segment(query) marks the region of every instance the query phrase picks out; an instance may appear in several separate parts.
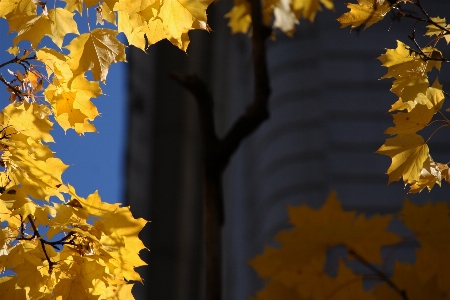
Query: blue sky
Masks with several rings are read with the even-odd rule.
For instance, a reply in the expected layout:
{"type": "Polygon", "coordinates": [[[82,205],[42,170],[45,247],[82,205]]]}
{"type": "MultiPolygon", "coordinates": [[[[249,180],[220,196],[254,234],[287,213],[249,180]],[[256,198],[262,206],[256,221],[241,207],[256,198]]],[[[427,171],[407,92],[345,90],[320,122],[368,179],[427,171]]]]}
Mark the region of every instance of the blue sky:
{"type": "MultiPolygon", "coordinates": [[[[125,63],[118,63],[111,66],[105,85],[101,85],[105,95],[92,100],[101,114],[94,122],[99,133],[88,133],[81,138],[72,130],[68,130],[66,135],[59,125],[55,124],[52,133],[56,143],[51,143],[50,147],[63,162],[70,166],[63,174],[63,181],[74,186],[79,196],[86,197],[98,189],[102,200],[111,203],[122,202],[125,176],[124,172],[126,132],[126,100],[127,76],[125,63]]],[[[0,19],[0,35],[1,39],[0,56],[0,64],[12,58],[5,50],[11,46],[11,42],[15,34],[6,37],[8,30],[7,20],[0,19]]],[[[8,104],[8,96],[5,86],[0,85],[1,109],[8,104]]],[[[47,37],[43,44],[54,46],[47,37]]],[[[7,67],[0,70],[1,74],[7,75],[7,67]]],[[[85,32],[85,28],[80,28],[80,32],[85,32]]],[[[66,39],[63,46],[68,44],[66,39]]]]}

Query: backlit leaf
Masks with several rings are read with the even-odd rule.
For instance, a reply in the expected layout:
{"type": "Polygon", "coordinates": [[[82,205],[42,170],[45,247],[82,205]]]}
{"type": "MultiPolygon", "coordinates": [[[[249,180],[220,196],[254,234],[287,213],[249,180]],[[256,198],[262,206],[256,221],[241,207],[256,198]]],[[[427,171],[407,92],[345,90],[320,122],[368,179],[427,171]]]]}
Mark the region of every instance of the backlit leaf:
{"type": "Polygon", "coordinates": [[[70,51],[68,63],[75,76],[78,75],[83,74],[87,71],[91,69],[94,80],[106,81],[108,70],[111,64],[121,61],[126,61],[125,54],[125,46],[116,39],[117,31],[110,29],[94,29],[92,32],[83,34],[72,40],[66,48],[70,51]]]}
{"type": "Polygon", "coordinates": [[[402,178],[405,184],[413,184],[420,179],[420,173],[427,158],[429,153],[428,146],[424,141],[422,137],[413,133],[414,134],[401,135],[395,136],[397,137],[387,139],[385,143],[377,151],[377,153],[389,156],[392,158],[392,162],[387,172],[389,176],[389,183],[396,181],[402,178]]]}

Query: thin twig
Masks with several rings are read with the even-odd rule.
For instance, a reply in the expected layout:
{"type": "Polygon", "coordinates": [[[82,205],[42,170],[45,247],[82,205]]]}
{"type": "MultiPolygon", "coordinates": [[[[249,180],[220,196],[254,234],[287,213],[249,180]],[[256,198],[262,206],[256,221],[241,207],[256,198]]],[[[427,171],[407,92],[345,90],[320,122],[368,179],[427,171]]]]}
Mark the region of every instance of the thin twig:
{"type": "Polygon", "coordinates": [[[399,288],[386,274],[379,270],[373,265],[353,250],[349,248],[348,253],[351,255],[356,258],[359,262],[365,266],[373,272],[382,280],[388,284],[391,288],[401,296],[403,300],[407,300],[409,299],[407,296],[406,291],[399,288]]]}

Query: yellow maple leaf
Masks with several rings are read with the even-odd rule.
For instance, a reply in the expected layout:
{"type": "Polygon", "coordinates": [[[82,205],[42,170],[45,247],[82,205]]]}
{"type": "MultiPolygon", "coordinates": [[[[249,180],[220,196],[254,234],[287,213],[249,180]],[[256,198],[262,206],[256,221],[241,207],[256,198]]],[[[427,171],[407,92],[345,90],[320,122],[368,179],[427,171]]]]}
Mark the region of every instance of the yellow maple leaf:
{"type": "Polygon", "coordinates": [[[23,133],[36,141],[41,140],[45,142],[54,142],[53,138],[50,133],[53,124],[48,117],[40,118],[40,114],[36,114],[39,109],[39,105],[36,103],[25,103],[12,103],[5,107],[2,112],[3,116],[3,127],[11,126],[15,129],[17,133],[23,133]]]}
{"type": "Polygon", "coordinates": [[[31,20],[35,18],[36,14],[36,5],[35,1],[31,0],[23,0],[21,1],[15,1],[15,6],[12,11],[11,11],[4,17],[7,19],[9,26],[9,33],[14,31],[18,31],[18,28],[22,26],[31,20]]]}
{"type": "MultiPolygon", "coordinates": [[[[382,65],[388,68],[388,73],[381,78],[388,78],[392,77],[397,78],[404,77],[404,75],[413,74],[417,77],[421,76],[426,72],[431,70],[432,66],[428,66],[421,58],[410,51],[408,46],[401,42],[402,41],[397,41],[397,48],[393,49],[387,49],[385,54],[381,55],[378,59],[382,62],[382,65]]],[[[437,69],[440,69],[440,62],[436,62],[436,65],[437,69]]]]}
{"type": "Polygon", "coordinates": [[[140,19],[138,14],[131,15],[127,12],[123,11],[118,11],[118,31],[124,33],[127,38],[129,44],[133,45],[142,50],[145,50],[146,43],[145,36],[145,29],[144,29],[147,25],[146,21],[140,19]]]}
{"type": "Polygon", "coordinates": [[[233,34],[238,33],[244,33],[244,34],[248,33],[252,20],[250,11],[250,2],[242,0],[236,0],[233,7],[224,17],[229,18],[228,26],[230,27],[233,34]]]}
{"type": "MultiPolygon", "coordinates": [[[[411,134],[416,132],[424,128],[431,120],[434,114],[433,110],[430,110],[426,105],[418,104],[410,111],[405,113],[398,113],[393,115],[395,127],[390,127],[383,133],[392,135],[401,134],[411,134]]],[[[423,95],[422,93],[418,95],[423,95]]]]}
{"type": "Polygon", "coordinates": [[[24,40],[28,40],[33,48],[36,48],[44,36],[51,33],[50,21],[47,15],[42,14],[32,19],[25,23],[23,25],[16,29],[17,35],[13,40],[13,46],[15,46],[20,42],[24,40]]]}
{"type": "MultiPolygon", "coordinates": [[[[391,90],[393,92],[398,96],[403,98],[402,101],[405,102],[415,98],[418,92],[423,92],[423,89],[428,87],[428,81],[426,77],[426,73],[431,71],[433,68],[440,69],[441,65],[441,61],[425,61],[410,51],[408,46],[397,40],[397,49],[387,49],[385,54],[384,54],[377,58],[382,62],[382,65],[388,68],[388,73],[381,78],[381,79],[395,77],[391,90]],[[403,95],[405,88],[408,92],[408,95],[403,95]]],[[[438,50],[431,47],[427,47],[422,50],[426,55],[432,55],[433,52],[438,50]]]]}
{"type": "Polygon", "coordinates": [[[428,78],[425,74],[420,77],[414,78],[409,77],[403,78],[399,78],[395,80],[392,86],[391,91],[401,96],[391,107],[390,112],[397,110],[405,110],[409,111],[414,108],[416,104],[415,100],[419,94],[426,94],[429,84],[428,78]]]}
{"type": "Polygon", "coordinates": [[[54,75],[52,84],[48,85],[44,93],[46,99],[51,105],[56,120],[64,130],[71,128],[75,129],[78,134],[83,134],[86,132],[96,132],[95,127],[88,121],[93,121],[99,114],[97,109],[90,99],[100,96],[102,92],[98,82],[86,80],[84,74],[74,75],[67,62],[68,57],[58,53],[50,49],[40,49],[37,53],[38,59],[46,64],[48,76],[54,75]]]}
{"type": "Polygon", "coordinates": [[[101,244],[108,249],[113,249],[108,253],[115,259],[112,263],[115,269],[113,274],[122,276],[128,280],[142,281],[141,277],[133,268],[147,264],[139,257],[138,252],[146,248],[138,237],[138,233],[140,232],[147,222],[143,218],[134,219],[128,207],[122,207],[115,210],[115,211],[104,216],[102,220],[95,221],[93,225],[104,233],[100,240],[101,244]]]}
{"type": "MultiPolygon", "coordinates": [[[[431,280],[423,281],[420,279],[419,272],[414,265],[410,265],[406,263],[395,262],[392,280],[399,289],[405,293],[406,297],[410,300],[433,299],[445,299],[445,297],[441,297],[447,293],[439,288],[437,282],[436,277],[431,278],[431,280]]],[[[377,299],[398,300],[405,299],[400,294],[385,283],[384,284],[380,284],[375,287],[375,294],[377,299]]]]}
{"type": "MultiPolygon", "coordinates": [[[[150,45],[154,44],[167,37],[164,31],[163,26],[162,20],[158,18],[154,18],[150,20],[149,20],[146,27],[144,27],[141,29],[145,34],[147,38],[148,42],[149,46],[150,45]]],[[[181,45],[181,49],[187,50],[187,45],[181,45]]]]}
{"type": "Polygon", "coordinates": [[[119,207],[119,203],[113,204],[108,203],[102,201],[97,191],[90,195],[85,199],[77,195],[75,189],[70,185],[68,185],[69,191],[67,192],[72,196],[72,200],[78,200],[78,205],[82,214],[77,214],[86,220],[91,216],[97,218],[101,218],[107,216],[107,215],[115,212],[119,207]]]}
{"type": "Polygon", "coordinates": [[[345,264],[340,258],[339,262],[338,273],[335,278],[326,278],[329,276],[323,276],[327,279],[322,286],[324,288],[315,290],[319,293],[325,297],[313,297],[316,299],[324,299],[347,300],[358,300],[362,299],[369,300],[375,300],[377,299],[369,289],[369,291],[365,290],[362,283],[363,281],[363,276],[355,274],[352,269],[345,265],[345,264]]]}
{"type": "MultiPolygon", "coordinates": [[[[450,42],[450,35],[440,28],[433,24],[431,24],[426,26],[427,30],[428,31],[424,34],[427,36],[432,36],[436,35],[440,38],[444,37],[448,45],[450,42]]],[[[442,28],[449,29],[450,27],[446,22],[446,18],[434,17],[436,18],[431,18],[432,21],[437,24],[441,26],[442,28]]]]}
{"type": "Polygon", "coordinates": [[[56,45],[60,48],[62,47],[63,39],[66,34],[71,33],[79,34],[76,23],[73,19],[73,13],[61,8],[47,10],[49,12],[35,17],[16,29],[17,35],[13,41],[13,47],[23,40],[28,40],[35,49],[45,35],[49,36],[56,45]]]}
{"type": "Polygon", "coordinates": [[[440,289],[450,291],[450,284],[448,280],[450,277],[450,259],[448,256],[450,249],[450,237],[448,233],[450,232],[450,209],[447,203],[443,202],[435,203],[427,203],[423,205],[418,205],[406,200],[400,214],[402,221],[408,228],[414,232],[421,246],[417,251],[417,256],[414,268],[417,273],[417,277],[423,282],[429,281],[432,277],[436,276],[436,281],[440,289]]]}
{"type": "Polygon", "coordinates": [[[101,28],[92,30],[90,33],[86,33],[74,38],[66,48],[70,51],[68,63],[72,71],[74,76],[82,74],[91,69],[94,80],[99,80],[105,83],[110,64],[122,61],[126,61],[125,52],[125,46],[116,39],[117,32],[116,30],[101,28]]]}
{"type": "Polygon", "coordinates": [[[322,10],[320,4],[324,5],[327,9],[331,10],[335,9],[334,8],[333,0],[293,0],[292,5],[293,11],[297,17],[298,18],[302,17],[303,18],[307,19],[312,22],[313,22],[317,13],[317,12],[322,10]]]}
{"type": "Polygon", "coordinates": [[[422,137],[414,133],[413,134],[399,135],[393,138],[390,138],[375,152],[392,157],[392,162],[387,172],[389,179],[388,183],[399,180],[401,177],[405,183],[413,184],[419,180],[421,171],[429,153],[429,150],[422,137]]]}
{"type": "Polygon", "coordinates": [[[100,12],[101,16],[101,19],[106,21],[114,25],[118,25],[116,23],[116,16],[115,12],[111,10],[111,8],[106,4],[108,3],[103,2],[99,7],[100,12]]]}
{"type": "Polygon", "coordinates": [[[431,87],[427,89],[426,94],[420,93],[416,97],[413,102],[407,102],[409,110],[405,113],[398,113],[393,116],[396,127],[389,127],[384,133],[393,135],[398,134],[408,134],[416,132],[422,129],[429,124],[434,114],[438,112],[443,105],[444,95],[440,88],[431,87]]]}
{"type": "Polygon", "coordinates": [[[337,19],[341,24],[341,29],[347,26],[351,26],[351,29],[364,25],[366,28],[383,19],[386,14],[392,9],[392,6],[388,0],[384,3],[380,4],[378,0],[358,0],[358,4],[348,3],[347,6],[350,10],[350,11],[342,15],[337,19]]]}
{"type": "Polygon", "coordinates": [[[289,207],[290,224],[294,225],[294,229],[281,231],[275,239],[280,243],[280,247],[266,247],[264,253],[253,258],[250,262],[251,266],[255,269],[260,277],[267,280],[273,280],[281,283],[287,287],[297,287],[298,294],[307,299],[326,299],[332,294],[338,293],[333,289],[343,282],[324,281],[327,275],[324,269],[327,253],[333,246],[342,245],[354,252],[359,253],[368,261],[372,263],[382,263],[380,252],[382,247],[397,243],[400,239],[396,234],[386,231],[392,219],[392,216],[376,216],[368,218],[353,211],[344,211],[334,192],[320,209],[313,209],[304,205],[296,207],[289,207]]]}
{"type": "Polygon", "coordinates": [[[448,172],[448,166],[434,162],[430,155],[425,162],[422,169],[420,175],[419,180],[410,186],[408,193],[412,193],[412,194],[421,192],[426,186],[430,191],[434,186],[436,184],[441,185],[441,182],[444,177],[442,174],[444,172],[448,172]]]}
{"type": "Polygon", "coordinates": [[[0,296],[0,300],[18,300],[27,299],[26,292],[24,289],[16,289],[16,285],[17,277],[15,276],[3,276],[5,277],[0,277],[0,289],[2,292],[0,296]]]}
{"type": "Polygon", "coordinates": [[[65,9],[58,8],[48,10],[48,17],[50,21],[50,30],[52,32],[48,35],[56,45],[60,48],[62,47],[63,39],[66,34],[71,33],[75,34],[79,34],[77,23],[73,19],[73,14],[65,9]]]}
{"type": "Polygon", "coordinates": [[[162,19],[163,27],[165,31],[169,38],[176,40],[180,40],[183,34],[187,33],[192,27],[193,29],[194,18],[191,12],[183,5],[183,1],[180,2],[176,0],[164,0],[159,10],[158,16],[162,19]]]}
{"type": "Polygon", "coordinates": [[[29,297],[37,299],[44,294],[40,290],[42,286],[44,291],[47,288],[43,287],[47,284],[48,276],[45,276],[39,269],[43,268],[43,264],[37,265],[32,263],[27,260],[24,260],[24,263],[14,266],[13,270],[17,277],[17,286],[23,289],[27,288],[27,293],[29,297]]]}
{"type": "MultiPolygon", "coordinates": [[[[114,5],[114,10],[118,12],[118,31],[125,34],[130,45],[133,45],[145,51],[146,42],[145,35],[149,21],[155,19],[157,10],[159,9],[160,3],[159,1],[143,0],[139,1],[121,0],[114,5]]],[[[162,34],[165,31],[161,28],[162,34]]]]}
{"type": "Polygon", "coordinates": [[[15,9],[17,8],[18,2],[17,0],[3,0],[1,1],[0,2],[0,18],[4,18],[4,17],[15,9]]]}
{"type": "Polygon", "coordinates": [[[83,9],[83,0],[64,0],[62,1],[66,2],[66,7],[65,5],[64,9],[70,12],[72,12],[76,11],[81,15],[82,15],[83,9]]]}
{"type": "Polygon", "coordinates": [[[69,57],[53,49],[47,48],[42,48],[36,51],[37,60],[41,61],[44,65],[47,73],[47,78],[48,76],[49,80],[54,73],[57,78],[59,82],[64,83],[69,81],[73,76],[73,74],[67,62],[69,57]]]}

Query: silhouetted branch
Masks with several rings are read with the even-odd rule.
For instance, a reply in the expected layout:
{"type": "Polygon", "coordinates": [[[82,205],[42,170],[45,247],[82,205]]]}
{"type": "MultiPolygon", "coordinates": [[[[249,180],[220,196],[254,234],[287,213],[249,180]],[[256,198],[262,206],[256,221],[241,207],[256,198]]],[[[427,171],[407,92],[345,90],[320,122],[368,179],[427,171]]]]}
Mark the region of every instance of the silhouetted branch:
{"type": "Polygon", "coordinates": [[[380,279],[385,282],[396,292],[401,296],[403,300],[407,300],[409,299],[407,296],[406,291],[401,289],[383,272],[379,270],[373,265],[353,250],[349,248],[348,253],[354,257],[361,263],[377,275],[379,279],[380,279]]]}

